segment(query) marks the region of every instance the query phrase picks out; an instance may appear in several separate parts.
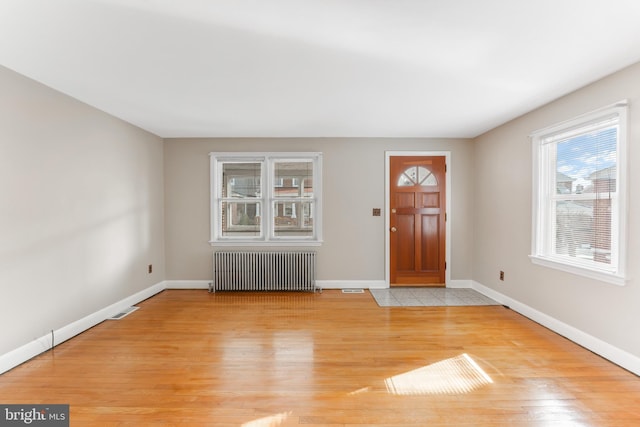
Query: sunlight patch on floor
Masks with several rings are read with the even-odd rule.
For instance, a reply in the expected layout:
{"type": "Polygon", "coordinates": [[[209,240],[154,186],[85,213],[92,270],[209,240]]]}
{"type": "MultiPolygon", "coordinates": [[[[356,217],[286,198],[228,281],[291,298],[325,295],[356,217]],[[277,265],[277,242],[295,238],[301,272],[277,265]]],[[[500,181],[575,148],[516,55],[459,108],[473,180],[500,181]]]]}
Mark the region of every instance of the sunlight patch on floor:
{"type": "Polygon", "coordinates": [[[454,394],[466,394],[494,382],[467,353],[385,379],[385,383],[388,393],[395,395],[454,394]]]}

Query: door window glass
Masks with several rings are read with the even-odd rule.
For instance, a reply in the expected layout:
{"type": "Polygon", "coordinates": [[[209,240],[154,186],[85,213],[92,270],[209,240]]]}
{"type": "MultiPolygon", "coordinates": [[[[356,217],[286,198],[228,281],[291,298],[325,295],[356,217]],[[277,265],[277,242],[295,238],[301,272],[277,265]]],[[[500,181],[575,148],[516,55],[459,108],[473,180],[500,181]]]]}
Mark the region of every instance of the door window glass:
{"type": "Polygon", "coordinates": [[[398,180],[397,186],[401,187],[406,186],[414,186],[418,185],[423,186],[430,186],[437,185],[437,179],[429,169],[425,167],[421,166],[411,166],[403,172],[398,180]]]}

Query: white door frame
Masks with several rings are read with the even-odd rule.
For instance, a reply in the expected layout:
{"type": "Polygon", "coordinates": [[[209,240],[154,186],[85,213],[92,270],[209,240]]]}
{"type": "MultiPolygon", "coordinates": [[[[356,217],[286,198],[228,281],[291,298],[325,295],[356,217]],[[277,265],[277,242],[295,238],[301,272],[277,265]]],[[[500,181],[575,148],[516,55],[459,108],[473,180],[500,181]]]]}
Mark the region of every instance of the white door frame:
{"type": "Polygon", "coordinates": [[[451,261],[451,197],[451,177],[452,173],[451,156],[451,151],[385,151],[385,277],[386,287],[390,288],[390,186],[390,157],[427,156],[444,156],[446,164],[446,189],[445,194],[446,202],[445,211],[447,215],[447,219],[445,227],[445,260],[446,264],[445,277],[445,286],[449,287],[450,283],[451,261]]]}

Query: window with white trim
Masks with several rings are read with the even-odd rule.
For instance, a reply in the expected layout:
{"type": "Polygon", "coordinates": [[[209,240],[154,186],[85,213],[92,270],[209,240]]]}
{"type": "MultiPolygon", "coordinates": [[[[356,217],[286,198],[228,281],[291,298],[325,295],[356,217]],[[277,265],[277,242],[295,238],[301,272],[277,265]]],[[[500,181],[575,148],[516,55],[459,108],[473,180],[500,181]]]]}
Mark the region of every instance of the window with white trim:
{"type": "Polygon", "coordinates": [[[626,217],[626,101],[538,131],[532,135],[533,149],[533,222],[531,259],[534,263],[624,286],[625,279],[626,217]]]}
{"type": "Polygon", "coordinates": [[[321,177],[322,153],[210,153],[211,169],[211,244],[242,244],[318,244],[321,240],[321,177]]]}

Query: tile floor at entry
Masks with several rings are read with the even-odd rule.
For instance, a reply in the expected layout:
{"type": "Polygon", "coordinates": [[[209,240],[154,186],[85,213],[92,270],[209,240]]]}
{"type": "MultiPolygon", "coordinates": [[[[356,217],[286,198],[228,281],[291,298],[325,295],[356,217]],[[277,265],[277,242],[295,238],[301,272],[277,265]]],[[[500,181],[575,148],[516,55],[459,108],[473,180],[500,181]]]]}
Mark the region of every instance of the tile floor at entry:
{"type": "Polygon", "coordinates": [[[380,307],[390,307],[439,306],[474,306],[499,305],[499,303],[472,289],[446,288],[418,288],[397,287],[386,289],[371,289],[369,290],[380,307]]]}

